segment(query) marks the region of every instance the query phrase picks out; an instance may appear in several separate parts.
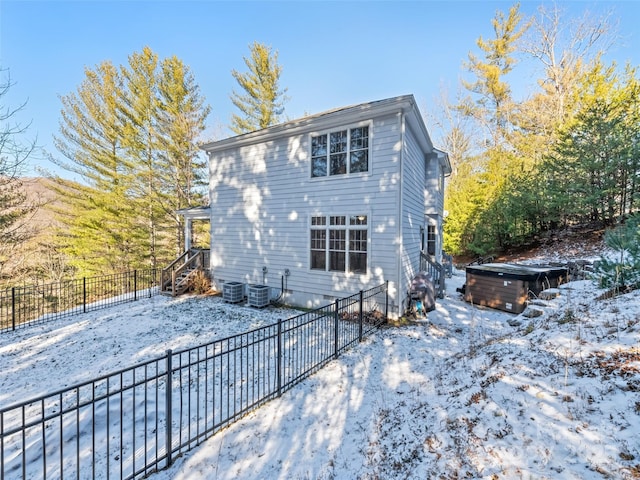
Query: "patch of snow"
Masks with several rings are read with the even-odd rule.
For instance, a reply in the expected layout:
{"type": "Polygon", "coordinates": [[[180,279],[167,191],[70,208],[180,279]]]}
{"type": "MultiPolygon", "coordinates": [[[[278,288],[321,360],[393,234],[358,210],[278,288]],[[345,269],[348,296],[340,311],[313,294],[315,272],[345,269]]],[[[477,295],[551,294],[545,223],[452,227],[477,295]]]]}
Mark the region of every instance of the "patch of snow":
{"type": "MultiPolygon", "coordinates": [[[[640,468],[640,290],[606,300],[595,300],[603,292],[586,280],[559,286],[557,293],[534,306],[542,314],[531,318],[467,304],[455,290],[465,282],[464,272],[455,270],[444,297],[426,319],[402,328],[384,328],[280,397],[251,413],[176,460],[171,467],[150,477],[159,480],[205,479],[460,478],[560,478],[568,479],[639,478],[640,468]]],[[[167,351],[194,346],[293,316],[292,310],[267,308],[263,310],[226,304],[216,297],[187,297],[176,299],[158,296],[133,303],[0,335],[0,406],[39,395],[162,355],[167,351]]]]}

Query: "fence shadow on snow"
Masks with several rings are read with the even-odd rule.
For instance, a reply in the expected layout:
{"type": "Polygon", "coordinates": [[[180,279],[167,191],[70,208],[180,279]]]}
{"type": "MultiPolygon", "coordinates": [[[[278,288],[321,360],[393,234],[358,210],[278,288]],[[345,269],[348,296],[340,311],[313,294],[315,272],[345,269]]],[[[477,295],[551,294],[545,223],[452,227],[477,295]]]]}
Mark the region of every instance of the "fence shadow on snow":
{"type": "Polygon", "coordinates": [[[296,385],[386,322],[388,311],[387,283],[349,297],[336,300],[333,304],[251,331],[181,351],[167,351],[165,356],[44,396],[0,409],[0,479],[106,478],[129,479],[141,478],[157,470],[169,467],[175,457],[191,449],[239,418],[296,385]]]}

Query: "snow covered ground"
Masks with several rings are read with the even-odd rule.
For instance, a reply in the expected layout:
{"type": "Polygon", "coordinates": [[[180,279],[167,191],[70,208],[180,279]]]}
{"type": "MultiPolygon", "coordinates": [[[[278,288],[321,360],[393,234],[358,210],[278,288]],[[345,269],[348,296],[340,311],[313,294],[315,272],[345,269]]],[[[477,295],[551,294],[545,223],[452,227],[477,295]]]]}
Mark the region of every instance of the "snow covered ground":
{"type": "MultiPolygon", "coordinates": [[[[465,304],[455,289],[464,282],[464,272],[457,271],[447,285],[447,294],[425,320],[402,328],[385,328],[282,396],[250,414],[176,460],[173,466],[150,477],[160,480],[199,479],[295,479],[556,478],[571,479],[640,478],[640,290],[609,300],[595,300],[602,292],[586,280],[561,286],[559,297],[540,303],[541,316],[532,319],[465,304]]],[[[198,345],[292,316],[292,310],[256,309],[227,305],[215,297],[154,298],[0,335],[0,407],[165,354],[166,350],[198,345]]]]}

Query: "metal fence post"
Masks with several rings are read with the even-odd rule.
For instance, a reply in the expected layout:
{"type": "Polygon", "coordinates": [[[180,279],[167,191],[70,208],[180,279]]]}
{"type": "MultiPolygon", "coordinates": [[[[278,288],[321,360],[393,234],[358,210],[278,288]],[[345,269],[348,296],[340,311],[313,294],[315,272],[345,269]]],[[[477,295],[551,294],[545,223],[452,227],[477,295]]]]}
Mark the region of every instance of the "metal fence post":
{"type": "Polygon", "coordinates": [[[134,270],[134,301],[137,300],[137,270],[134,270]]]}
{"type": "Polygon", "coordinates": [[[83,312],[86,313],[86,277],[83,277],[83,312]]]}
{"type": "Polygon", "coordinates": [[[359,338],[358,336],[359,342],[362,342],[363,336],[363,292],[364,291],[360,290],[359,295],[359,338]]]}
{"type": "Polygon", "coordinates": [[[16,326],[16,302],[15,287],[12,287],[12,330],[15,330],[16,326]]]}
{"type": "Polygon", "coordinates": [[[385,323],[389,322],[388,321],[388,317],[389,299],[389,282],[388,280],[384,283],[386,283],[385,288],[385,323]]]}
{"type": "Polygon", "coordinates": [[[166,440],[167,462],[167,468],[172,464],[172,350],[168,349],[166,353],[167,357],[166,363],[167,373],[166,396],[166,440]]]}
{"type": "Polygon", "coordinates": [[[339,299],[336,299],[334,307],[335,308],[334,317],[334,358],[338,359],[339,343],[338,333],[339,329],[339,299]]]}
{"type": "Polygon", "coordinates": [[[282,359],[283,352],[282,345],[283,347],[282,336],[282,319],[278,319],[277,330],[277,395],[281,397],[282,391],[282,369],[283,357],[282,359]]]}

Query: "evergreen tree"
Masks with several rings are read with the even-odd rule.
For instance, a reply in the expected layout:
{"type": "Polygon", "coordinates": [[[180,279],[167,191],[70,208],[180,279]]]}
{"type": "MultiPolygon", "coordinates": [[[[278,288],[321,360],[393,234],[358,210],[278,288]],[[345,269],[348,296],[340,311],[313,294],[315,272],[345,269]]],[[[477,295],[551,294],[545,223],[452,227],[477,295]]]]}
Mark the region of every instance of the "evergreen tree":
{"type": "Polygon", "coordinates": [[[541,8],[539,15],[531,20],[522,19],[517,3],[505,14],[498,12],[492,22],[495,37],[488,40],[481,38],[476,41],[482,56],[470,53],[466,68],[476,78],[463,83],[470,95],[457,103],[458,112],[477,123],[484,131],[479,136],[474,129],[469,129],[477,143],[469,180],[457,180],[458,171],[454,170],[446,191],[445,207],[448,212],[445,242],[452,242],[458,250],[481,254],[528,242],[541,232],[569,221],[583,221],[590,217],[611,219],[614,213],[629,212],[637,198],[638,159],[637,148],[638,117],[636,100],[626,94],[625,100],[602,102],[597,110],[594,103],[590,114],[584,109],[581,129],[594,139],[598,136],[602,149],[598,157],[590,156],[585,141],[581,151],[569,136],[570,124],[575,125],[576,114],[584,105],[580,100],[586,84],[580,80],[599,53],[612,43],[608,19],[562,19],[558,8],[541,8]],[[508,78],[516,65],[516,53],[523,53],[543,66],[543,76],[538,80],[539,90],[522,102],[513,99],[508,78]],[[587,204],[599,208],[585,215],[584,208],[587,204]],[[573,182],[576,174],[591,180],[573,182]],[[458,204],[465,204],[465,209],[451,207],[458,204]],[[564,133],[564,144],[557,139],[564,133]],[[602,127],[598,134],[595,129],[596,124],[602,127]],[[467,212],[473,212],[473,219],[468,218],[467,212]],[[570,160],[583,157],[584,162],[570,160]],[[599,121],[608,116],[609,122],[599,121]],[[618,113],[626,108],[624,116],[618,113]]]}
{"type": "Polygon", "coordinates": [[[451,176],[445,190],[445,203],[444,207],[447,214],[444,224],[444,236],[443,247],[448,253],[457,255],[467,253],[469,244],[473,241],[472,235],[477,225],[478,217],[481,211],[483,198],[483,184],[476,167],[478,158],[466,157],[457,161],[456,174],[451,176]]]}
{"type": "Polygon", "coordinates": [[[519,105],[515,119],[516,127],[512,137],[513,146],[523,160],[527,174],[520,179],[518,193],[522,202],[520,208],[524,222],[530,225],[531,236],[557,226],[561,214],[558,210],[565,206],[548,201],[558,193],[550,191],[541,167],[556,142],[559,130],[569,119],[572,113],[572,98],[579,87],[580,76],[598,56],[602,54],[613,41],[612,29],[607,18],[596,18],[586,15],[568,19],[557,5],[552,7],[540,6],[521,44],[522,52],[542,67],[542,76],[537,82],[540,89],[519,105]]]}
{"type": "MultiPolygon", "coordinates": [[[[483,53],[483,59],[471,53],[466,67],[475,77],[474,81],[463,81],[464,87],[471,93],[458,104],[457,109],[462,115],[478,123],[483,133],[479,142],[478,154],[474,155],[473,168],[465,172],[474,178],[457,182],[458,187],[465,186],[473,191],[448,192],[446,207],[448,215],[446,233],[454,236],[445,243],[458,250],[468,250],[482,254],[497,250],[513,241],[512,218],[505,216],[514,209],[506,210],[501,202],[507,201],[508,186],[515,183],[514,177],[523,169],[510,144],[517,104],[513,101],[510,86],[505,78],[512,70],[515,64],[516,44],[529,26],[523,23],[518,4],[512,6],[506,16],[499,10],[492,21],[495,37],[489,40],[478,38],[477,45],[483,53]],[[452,208],[457,202],[466,203],[465,208],[452,208]],[[464,219],[453,219],[452,215],[462,215],[464,219]],[[465,232],[455,232],[455,228],[464,228],[465,232]],[[466,200],[460,200],[453,198],[462,195],[466,200]]],[[[452,179],[449,184],[449,190],[454,183],[452,179]]],[[[461,170],[456,176],[465,171],[461,170]]]]}
{"type": "Polygon", "coordinates": [[[156,268],[164,262],[167,256],[162,254],[168,250],[168,238],[171,233],[159,200],[162,184],[158,176],[159,166],[159,153],[161,149],[158,127],[160,112],[158,93],[159,74],[158,76],[159,63],[158,56],[148,47],[144,47],[142,52],[130,54],[128,65],[120,68],[125,81],[121,108],[124,114],[124,145],[131,164],[131,175],[138,180],[131,184],[130,199],[137,204],[139,210],[138,227],[146,231],[147,238],[144,242],[149,267],[156,268]]]}
{"type": "Polygon", "coordinates": [[[284,111],[285,95],[287,89],[281,90],[279,84],[282,68],[278,63],[278,52],[272,52],[271,48],[255,41],[250,47],[250,58],[242,57],[249,71],[244,74],[232,69],[232,75],[244,92],[243,94],[233,91],[231,97],[232,102],[239,110],[241,114],[233,114],[231,121],[231,130],[238,135],[264,128],[278,123],[284,111]]]}
{"type": "Polygon", "coordinates": [[[474,96],[461,103],[460,108],[465,114],[474,118],[485,128],[491,141],[491,146],[503,146],[511,129],[515,107],[513,102],[510,85],[506,82],[505,78],[512,70],[515,64],[516,44],[528,27],[528,24],[522,25],[522,16],[519,11],[519,3],[510,8],[507,16],[502,12],[498,11],[492,21],[495,37],[489,40],[479,37],[476,43],[483,53],[483,60],[470,52],[466,67],[475,77],[475,81],[469,82],[463,80],[463,85],[474,96]]]}
{"type": "Polygon", "coordinates": [[[563,222],[601,222],[612,224],[619,216],[632,212],[637,196],[638,158],[639,120],[640,91],[635,69],[628,67],[623,78],[617,73],[615,64],[606,67],[599,61],[582,76],[579,89],[575,92],[573,100],[575,112],[571,118],[559,131],[558,140],[551,153],[547,158],[544,171],[547,176],[551,201],[561,213],[563,222]]]}
{"type": "Polygon", "coordinates": [[[624,224],[606,232],[605,237],[605,244],[614,252],[615,256],[608,258],[602,258],[597,264],[595,276],[602,288],[640,288],[640,215],[636,215],[629,218],[624,224]]]}
{"type": "Polygon", "coordinates": [[[76,93],[62,97],[63,106],[60,136],[56,138],[56,146],[69,162],[55,161],[62,167],[80,177],[79,182],[57,178],[58,190],[64,193],[65,208],[59,210],[60,219],[66,227],[60,236],[79,270],[83,274],[147,267],[158,268],[173,258],[183,243],[183,230],[176,218],[175,209],[191,205],[198,194],[203,174],[203,165],[197,155],[197,139],[209,111],[189,70],[175,57],[161,61],[148,47],[130,56],[128,65],[117,68],[106,61],[95,70],[86,69],[86,78],[76,93]]]}
{"type": "Polygon", "coordinates": [[[198,138],[205,128],[205,120],[210,111],[209,107],[204,105],[204,99],[200,96],[199,89],[192,74],[176,56],[163,60],[161,67],[162,72],[158,88],[160,107],[158,126],[161,146],[158,159],[159,167],[155,170],[164,187],[159,193],[159,200],[165,213],[173,219],[177,253],[184,250],[183,225],[183,218],[175,213],[179,209],[202,205],[207,197],[206,193],[207,183],[207,163],[202,159],[198,144],[198,138]]]}
{"type": "Polygon", "coordinates": [[[122,124],[119,106],[122,87],[122,79],[117,69],[109,62],[103,62],[94,70],[86,68],[84,80],[75,93],[61,97],[62,106],[59,136],[55,136],[55,145],[68,161],[53,159],[56,164],[80,178],[79,182],[58,177],[54,178],[55,189],[66,205],[56,210],[65,228],[61,229],[58,236],[62,248],[70,258],[70,263],[83,275],[139,266],[137,260],[141,252],[135,248],[136,231],[134,227],[135,209],[126,197],[131,178],[130,173],[131,166],[124,154],[122,124]]]}

